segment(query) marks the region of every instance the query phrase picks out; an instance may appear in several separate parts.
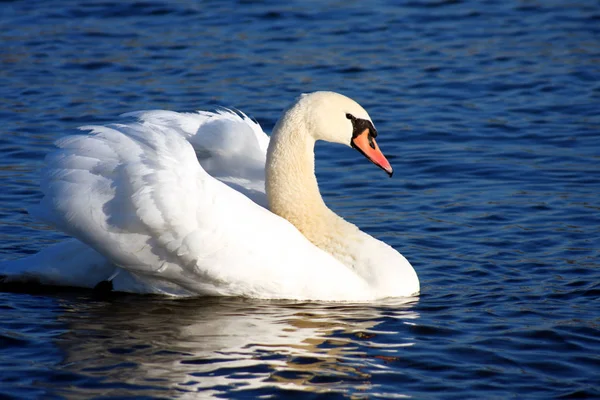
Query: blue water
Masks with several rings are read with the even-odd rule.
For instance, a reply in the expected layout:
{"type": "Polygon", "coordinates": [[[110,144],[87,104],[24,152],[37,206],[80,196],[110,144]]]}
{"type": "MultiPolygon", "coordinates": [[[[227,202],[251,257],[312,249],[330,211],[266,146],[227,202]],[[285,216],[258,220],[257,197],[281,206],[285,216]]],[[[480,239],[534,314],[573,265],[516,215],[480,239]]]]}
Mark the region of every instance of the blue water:
{"type": "Polygon", "coordinates": [[[600,398],[600,4],[596,1],[403,1],[273,1],[29,1],[0,2],[0,259],[17,259],[62,239],[62,235],[34,221],[24,210],[41,199],[38,174],[54,140],[83,124],[108,122],[127,111],[159,108],[183,111],[228,106],[243,110],[269,131],[282,111],[300,92],[328,89],[356,98],[370,113],[380,133],[379,143],[397,171],[391,180],[352,150],[326,144],[317,146],[317,172],[324,197],[334,210],[402,252],[413,263],[422,281],[422,295],[407,304],[395,300],[368,305],[270,302],[241,299],[193,299],[182,301],[131,295],[99,298],[86,291],[32,289],[0,292],[0,398],[295,398],[312,397],[395,398],[600,398]]]}

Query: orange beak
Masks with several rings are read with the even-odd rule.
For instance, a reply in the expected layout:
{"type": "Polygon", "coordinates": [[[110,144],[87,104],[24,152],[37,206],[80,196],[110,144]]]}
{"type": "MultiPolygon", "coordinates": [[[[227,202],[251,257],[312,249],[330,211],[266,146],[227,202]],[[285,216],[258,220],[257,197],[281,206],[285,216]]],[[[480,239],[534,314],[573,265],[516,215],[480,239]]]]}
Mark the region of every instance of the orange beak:
{"type": "Polygon", "coordinates": [[[363,132],[356,136],[351,141],[351,146],[360,152],[368,159],[376,165],[384,170],[391,177],[393,173],[393,170],[389,162],[380,150],[370,130],[366,128],[363,132]]]}

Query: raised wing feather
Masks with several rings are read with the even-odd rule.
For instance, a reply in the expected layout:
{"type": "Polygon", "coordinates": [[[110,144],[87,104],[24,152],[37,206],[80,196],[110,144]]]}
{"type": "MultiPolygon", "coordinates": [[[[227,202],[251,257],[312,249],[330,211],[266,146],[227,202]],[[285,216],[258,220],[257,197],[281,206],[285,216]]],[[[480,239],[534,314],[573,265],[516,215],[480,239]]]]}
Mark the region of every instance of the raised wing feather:
{"type": "Polygon", "coordinates": [[[162,110],[144,111],[123,114],[127,117],[133,117],[145,123],[176,130],[190,142],[203,169],[211,175],[242,193],[263,207],[267,208],[267,201],[265,193],[265,164],[269,138],[261,128],[259,124],[253,121],[241,112],[223,109],[215,112],[199,111],[195,113],[180,113],[162,110]]]}

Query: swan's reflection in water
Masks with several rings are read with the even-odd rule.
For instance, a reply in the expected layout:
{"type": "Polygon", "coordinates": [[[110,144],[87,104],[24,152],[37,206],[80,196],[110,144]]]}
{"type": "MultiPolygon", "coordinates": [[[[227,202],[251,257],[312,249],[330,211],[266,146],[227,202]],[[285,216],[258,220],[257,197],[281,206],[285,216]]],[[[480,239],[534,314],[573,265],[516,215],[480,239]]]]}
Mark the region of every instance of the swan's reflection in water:
{"type": "Polygon", "coordinates": [[[143,395],[190,398],[224,395],[231,397],[249,395],[253,397],[288,389],[316,392],[327,391],[349,392],[378,390],[372,387],[372,374],[387,369],[386,362],[402,355],[402,348],[412,345],[406,324],[419,316],[410,308],[416,299],[387,301],[377,304],[352,304],[274,302],[237,299],[213,299],[171,300],[134,296],[128,296],[108,302],[78,303],[65,308],[67,312],[60,317],[71,330],[60,337],[58,344],[65,353],[63,368],[87,382],[67,392],[74,397],[80,389],[80,396],[101,395],[121,396],[128,395],[143,395]]]}

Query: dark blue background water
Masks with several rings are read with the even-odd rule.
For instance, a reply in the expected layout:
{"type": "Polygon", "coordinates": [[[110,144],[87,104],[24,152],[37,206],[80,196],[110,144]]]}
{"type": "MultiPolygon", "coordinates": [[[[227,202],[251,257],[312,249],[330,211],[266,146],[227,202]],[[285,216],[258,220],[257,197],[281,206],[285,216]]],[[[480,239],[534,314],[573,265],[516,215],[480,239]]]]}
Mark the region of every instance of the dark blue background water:
{"type": "Polygon", "coordinates": [[[405,305],[399,300],[369,305],[268,302],[237,299],[195,299],[180,301],[131,295],[99,300],[87,292],[0,293],[0,396],[19,398],[174,397],[280,398],[320,393],[324,397],[387,398],[406,396],[421,398],[600,398],[600,4],[596,1],[403,1],[286,1],[141,1],[4,1],[0,5],[0,259],[16,259],[63,238],[30,218],[24,208],[39,201],[38,175],[53,141],[82,124],[110,122],[123,112],[157,108],[186,111],[223,105],[242,109],[270,130],[280,113],[300,92],[328,89],[348,94],[367,108],[380,132],[379,142],[397,170],[393,180],[348,149],[323,144],[317,148],[318,174],[323,195],[333,209],[401,251],[414,265],[422,281],[422,296],[405,305]]]}

